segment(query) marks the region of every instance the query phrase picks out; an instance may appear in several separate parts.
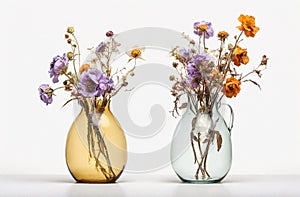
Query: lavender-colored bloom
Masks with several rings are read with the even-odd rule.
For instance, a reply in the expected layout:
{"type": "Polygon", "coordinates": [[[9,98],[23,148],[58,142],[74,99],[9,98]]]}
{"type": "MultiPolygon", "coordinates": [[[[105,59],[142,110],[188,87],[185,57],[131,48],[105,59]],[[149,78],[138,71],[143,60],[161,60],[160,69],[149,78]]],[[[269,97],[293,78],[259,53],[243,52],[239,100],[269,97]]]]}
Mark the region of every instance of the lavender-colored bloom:
{"type": "Polygon", "coordinates": [[[194,55],[187,65],[187,81],[186,79],[187,84],[191,86],[193,88],[197,88],[199,85],[199,79],[206,78],[212,72],[214,65],[214,58],[212,57],[208,54],[204,52],[203,53],[197,54],[194,55]]]}
{"type": "Polygon", "coordinates": [[[53,78],[52,80],[54,84],[55,83],[59,82],[58,77],[62,74],[62,70],[67,66],[69,60],[66,53],[64,53],[62,57],[58,55],[57,56],[53,58],[53,60],[50,65],[50,69],[49,74],[50,72],[50,78],[54,77],[53,78]]]}
{"type": "Polygon", "coordinates": [[[180,55],[185,61],[189,61],[191,58],[193,54],[193,51],[190,49],[183,49],[185,48],[181,49],[178,51],[180,55]]]}
{"type": "Polygon", "coordinates": [[[52,90],[48,84],[43,84],[39,86],[38,91],[39,89],[40,99],[45,103],[47,104],[45,105],[51,104],[53,100],[52,96],[53,94],[53,88],[52,90]]]}
{"type": "Polygon", "coordinates": [[[202,21],[200,22],[195,22],[194,25],[194,32],[195,34],[200,36],[200,38],[203,34],[207,40],[209,38],[212,37],[213,37],[214,33],[214,30],[213,30],[211,22],[202,21]]]}
{"type": "Polygon", "coordinates": [[[214,62],[215,59],[207,53],[203,52],[199,54],[195,54],[189,62],[193,63],[197,65],[201,64],[204,65],[205,65],[210,62],[214,62]]]}
{"type": "Polygon", "coordinates": [[[200,84],[196,82],[198,81],[194,79],[199,79],[201,78],[201,74],[199,70],[195,64],[192,62],[190,60],[186,68],[187,70],[187,78],[186,80],[187,84],[193,88],[197,88],[199,85],[200,84]]]}
{"type": "Polygon", "coordinates": [[[96,53],[100,53],[104,52],[106,45],[106,43],[104,42],[102,42],[96,47],[95,52],[96,53]]]}
{"type": "Polygon", "coordinates": [[[85,71],[80,75],[78,87],[78,92],[85,97],[92,97],[96,96],[97,97],[102,95],[107,91],[112,90],[114,87],[114,83],[112,79],[108,77],[103,73],[99,70],[95,68],[93,68],[86,71],[85,71]]]}

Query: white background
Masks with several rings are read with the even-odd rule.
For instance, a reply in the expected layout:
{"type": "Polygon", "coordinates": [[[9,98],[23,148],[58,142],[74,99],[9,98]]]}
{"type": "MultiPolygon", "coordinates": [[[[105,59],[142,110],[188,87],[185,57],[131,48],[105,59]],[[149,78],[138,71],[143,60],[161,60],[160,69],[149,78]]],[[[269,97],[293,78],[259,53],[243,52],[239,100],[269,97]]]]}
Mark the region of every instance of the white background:
{"type": "MultiPolygon", "coordinates": [[[[240,23],[236,19],[241,13],[255,15],[257,24],[261,29],[254,39],[248,39],[242,44],[248,48],[252,65],[256,65],[259,61],[262,54],[267,54],[270,58],[268,69],[261,80],[262,91],[251,85],[242,85],[242,92],[230,102],[234,108],[235,116],[235,123],[232,137],[233,141],[233,164],[230,174],[300,174],[300,159],[299,155],[300,145],[300,110],[299,103],[300,99],[299,54],[300,48],[299,41],[300,29],[298,20],[299,16],[300,1],[293,0],[277,1],[263,1],[259,0],[245,1],[236,0],[218,1],[190,1],[154,0],[144,1],[138,0],[122,1],[61,1],[57,0],[47,1],[30,0],[24,1],[11,0],[1,1],[0,6],[1,29],[0,38],[1,75],[0,80],[1,87],[0,118],[0,174],[68,174],[64,159],[64,152],[66,136],[70,125],[74,119],[72,105],[59,109],[67,97],[60,95],[56,97],[54,104],[47,107],[39,100],[37,89],[41,83],[50,82],[48,71],[50,61],[53,56],[60,54],[68,49],[64,39],[64,33],[67,26],[71,25],[75,26],[82,49],[93,46],[105,38],[104,33],[110,29],[119,32],[135,28],[151,26],[168,28],[191,34],[193,22],[201,20],[212,21],[215,31],[224,30],[236,33],[235,27],[240,23]]],[[[158,173],[173,173],[169,166],[158,173]]],[[[161,140],[169,141],[171,136],[161,140]]],[[[142,98],[140,102],[146,101],[142,98]]],[[[129,146],[134,147],[134,143],[129,146]]]]}

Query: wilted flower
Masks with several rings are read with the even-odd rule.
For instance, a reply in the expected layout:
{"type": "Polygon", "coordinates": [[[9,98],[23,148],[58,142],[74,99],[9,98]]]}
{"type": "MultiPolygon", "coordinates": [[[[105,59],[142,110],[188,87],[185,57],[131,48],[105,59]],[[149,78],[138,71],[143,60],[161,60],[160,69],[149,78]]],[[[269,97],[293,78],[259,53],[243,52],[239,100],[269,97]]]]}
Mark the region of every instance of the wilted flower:
{"type": "Polygon", "coordinates": [[[53,78],[52,80],[54,84],[55,83],[59,82],[58,77],[62,74],[63,74],[64,69],[66,69],[69,59],[68,60],[67,54],[64,53],[62,57],[58,55],[57,56],[53,58],[53,60],[50,65],[50,69],[49,74],[50,72],[50,78],[54,77],[53,78]]]}
{"type": "Polygon", "coordinates": [[[51,88],[50,87],[48,84],[44,84],[40,85],[38,89],[41,101],[42,100],[45,104],[46,102],[46,105],[51,104],[53,100],[52,95],[53,97],[53,89],[51,88]]]}
{"type": "Polygon", "coordinates": [[[79,68],[79,72],[80,74],[89,69],[90,69],[90,65],[88,64],[84,64],[79,68]]]}
{"type": "Polygon", "coordinates": [[[86,71],[85,71],[80,75],[78,87],[78,93],[84,96],[85,97],[98,97],[102,95],[106,92],[108,92],[114,88],[114,84],[112,79],[108,77],[98,69],[93,68],[86,71]]]}
{"type": "Polygon", "coordinates": [[[140,56],[141,56],[141,50],[137,48],[138,49],[133,49],[131,52],[131,57],[136,58],[140,56]]]}
{"type": "Polygon", "coordinates": [[[127,61],[129,62],[133,59],[143,59],[142,56],[142,50],[144,50],[144,48],[135,48],[130,51],[127,51],[126,54],[131,58],[127,61]]]}
{"type": "Polygon", "coordinates": [[[240,66],[242,64],[247,64],[249,61],[249,57],[247,55],[247,49],[244,49],[238,46],[237,45],[233,52],[232,60],[236,66],[240,66]]]}
{"type": "Polygon", "coordinates": [[[96,47],[95,52],[97,53],[101,53],[105,51],[106,43],[104,42],[102,42],[96,47]]]}
{"type": "Polygon", "coordinates": [[[191,87],[195,88],[199,85],[199,81],[204,77],[206,79],[211,72],[214,66],[214,58],[212,58],[208,53],[202,52],[204,53],[197,54],[196,53],[188,63],[186,68],[187,72],[187,82],[191,87]]]}
{"type": "Polygon", "coordinates": [[[190,49],[185,49],[183,48],[178,51],[181,58],[183,58],[184,61],[188,61],[192,58],[193,54],[193,51],[190,49]]]}
{"type": "Polygon", "coordinates": [[[203,36],[207,39],[211,37],[213,37],[214,33],[214,30],[213,30],[211,22],[202,21],[200,22],[195,22],[194,25],[194,33],[200,36],[205,35],[203,36]]]}
{"type": "Polygon", "coordinates": [[[223,90],[222,90],[226,97],[232,98],[234,96],[235,98],[240,91],[242,89],[240,88],[241,82],[233,77],[226,79],[226,82],[223,87],[223,90]]]}
{"type": "Polygon", "coordinates": [[[244,31],[244,32],[247,37],[251,36],[249,37],[254,37],[257,32],[259,31],[259,27],[256,27],[255,24],[255,18],[253,16],[245,15],[241,14],[238,19],[241,23],[241,26],[237,26],[238,29],[242,31],[244,31]]]}
{"type": "Polygon", "coordinates": [[[218,34],[218,38],[222,41],[223,41],[230,35],[225,31],[220,31],[218,34]]]}

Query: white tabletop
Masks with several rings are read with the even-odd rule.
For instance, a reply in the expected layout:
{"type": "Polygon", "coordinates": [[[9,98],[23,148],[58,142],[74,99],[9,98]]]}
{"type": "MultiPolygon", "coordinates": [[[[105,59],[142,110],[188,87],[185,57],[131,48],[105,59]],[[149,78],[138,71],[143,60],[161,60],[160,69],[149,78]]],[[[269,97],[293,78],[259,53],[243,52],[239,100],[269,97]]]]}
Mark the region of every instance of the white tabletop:
{"type": "Polygon", "coordinates": [[[0,196],[71,196],[126,196],[130,197],[135,196],[181,196],[185,197],[194,196],[300,196],[300,175],[228,175],[222,183],[214,184],[189,184],[180,182],[176,176],[166,175],[136,174],[125,174],[114,184],[89,184],[75,183],[71,177],[67,175],[0,175],[0,196]]]}

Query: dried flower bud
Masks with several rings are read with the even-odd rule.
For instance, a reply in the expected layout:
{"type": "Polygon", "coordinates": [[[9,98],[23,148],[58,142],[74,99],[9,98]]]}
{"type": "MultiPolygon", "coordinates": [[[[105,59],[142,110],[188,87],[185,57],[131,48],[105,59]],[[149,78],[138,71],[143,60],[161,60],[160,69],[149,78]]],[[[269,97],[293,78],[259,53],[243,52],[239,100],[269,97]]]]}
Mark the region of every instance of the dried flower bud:
{"type": "Polygon", "coordinates": [[[175,76],[174,75],[170,75],[169,78],[170,81],[174,81],[175,80],[175,76]]]}
{"type": "Polygon", "coordinates": [[[111,70],[106,70],[106,75],[109,76],[111,75],[111,70]]]}
{"type": "Polygon", "coordinates": [[[69,38],[67,41],[68,44],[71,44],[72,43],[72,39],[69,38]]]}
{"type": "Polygon", "coordinates": [[[193,39],[192,41],[191,39],[190,44],[195,45],[195,41],[193,39]]]}
{"type": "Polygon", "coordinates": [[[134,77],[133,76],[135,75],[133,71],[131,71],[130,74],[130,76],[134,77]]]}
{"type": "Polygon", "coordinates": [[[75,48],[77,47],[75,44],[71,45],[75,48]]]}
{"type": "Polygon", "coordinates": [[[63,83],[63,85],[67,85],[68,84],[68,80],[65,80],[63,83]]]}
{"type": "Polygon", "coordinates": [[[68,51],[67,56],[69,60],[73,60],[74,59],[74,55],[73,52],[69,52],[68,51]]]}
{"type": "Polygon", "coordinates": [[[175,69],[178,65],[178,63],[177,62],[173,62],[173,66],[175,69]]]}
{"type": "Polygon", "coordinates": [[[177,94],[177,92],[175,90],[171,90],[171,94],[172,96],[176,96],[177,94]]]}
{"type": "Polygon", "coordinates": [[[71,34],[74,33],[74,27],[71,26],[67,28],[67,32],[71,34]]]}
{"type": "Polygon", "coordinates": [[[263,55],[261,62],[261,65],[267,65],[267,62],[269,58],[268,59],[266,55],[263,55]]]}
{"type": "Polygon", "coordinates": [[[111,31],[107,31],[109,32],[106,32],[106,36],[109,37],[111,37],[115,34],[111,31]]]}
{"type": "Polygon", "coordinates": [[[71,91],[72,90],[72,86],[70,85],[65,85],[65,90],[67,91],[71,91]]]}
{"type": "Polygon", "coordinates": [[[65,34],[65,39],[68,39],[69,37],[69,35],[67,34],[65,34]]]}

